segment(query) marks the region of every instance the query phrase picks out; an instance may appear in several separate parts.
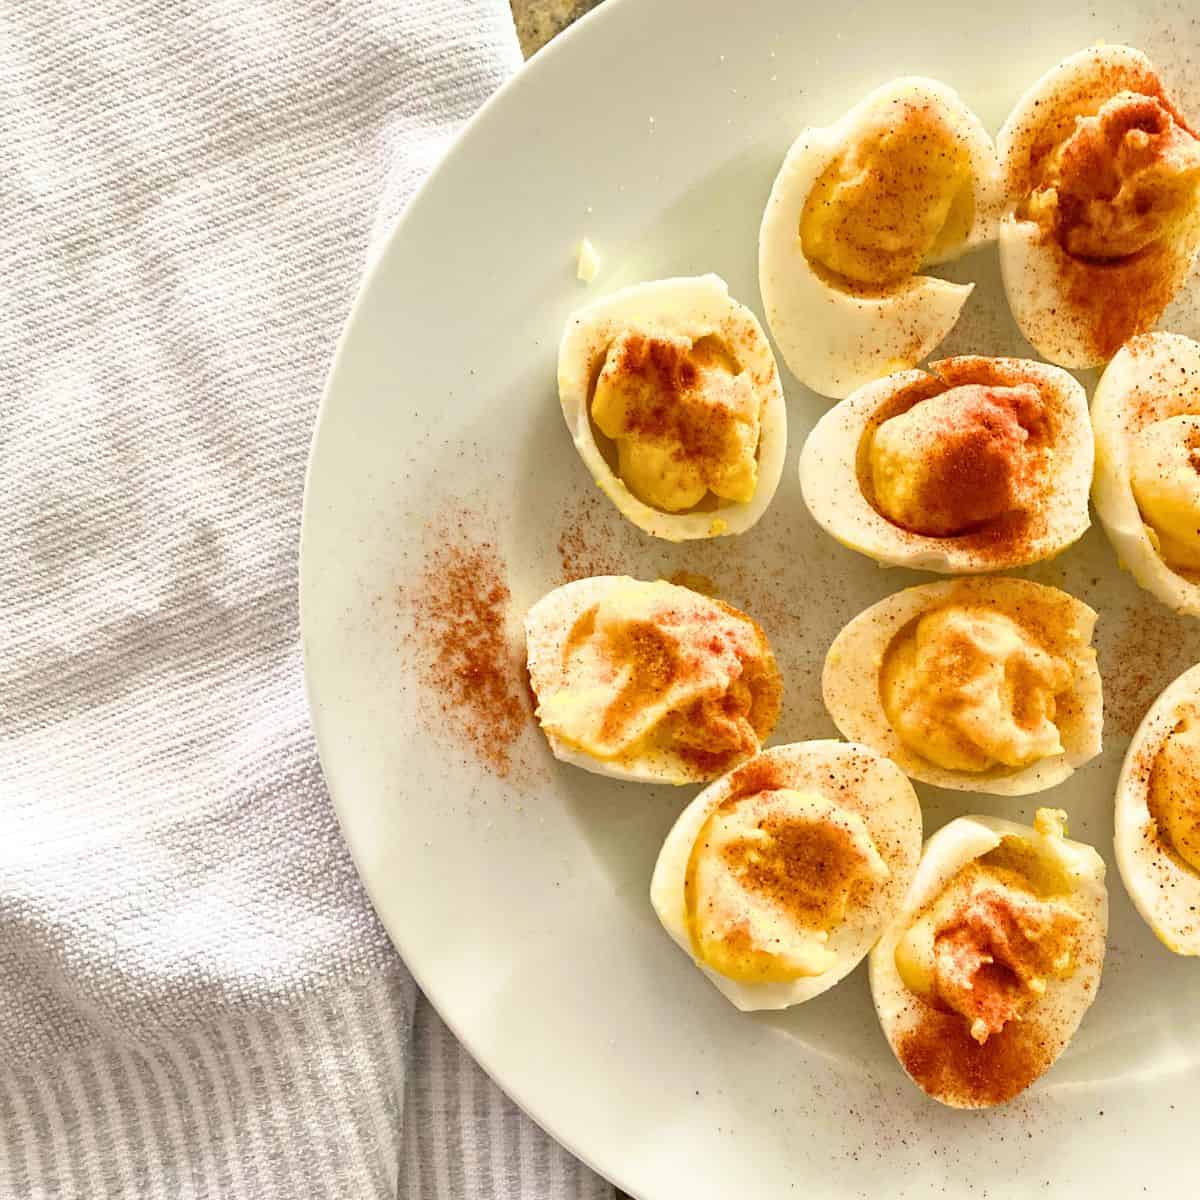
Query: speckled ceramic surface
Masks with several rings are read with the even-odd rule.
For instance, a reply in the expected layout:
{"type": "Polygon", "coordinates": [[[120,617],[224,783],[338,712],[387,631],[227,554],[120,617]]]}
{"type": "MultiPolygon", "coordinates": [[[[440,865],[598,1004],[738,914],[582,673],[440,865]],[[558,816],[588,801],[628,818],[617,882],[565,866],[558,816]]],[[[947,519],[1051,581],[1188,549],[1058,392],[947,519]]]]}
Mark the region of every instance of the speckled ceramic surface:
{"type": "MultiPolygon", "coordinates": [[[[1200,657],[1200,622],[1173,618],[1123,575],[1098,528],[1060,559],[1021,573],[1069,590],[1101,611],[1098,642],[1107,693],[1106,750],[1059,789],[1037,798],[970,797],[919,786],[928,831],[969,810],[1026,820],[1047,799],[1069,811],[1072,837],[1095,844],[1110,863],[1111,943],[1100,995],[1069,1050],[1044,1079],[1007,1108],[984,1114],[944,1111],[907,1082],[879,1030],[861,968],[820,999],[774,1016],[737,1013],[659,928],[646,896],[659,842],[693,792],[613,783],[554,762],[529,722],[493,727],[470,706],[438,696],[437,590],[450,566],[473,562],[515,639],[523,609],[567,577],[619,570],[644,577],[694,571],[762,622],[775,646],[788,690],[774,743],[834,735],[818,690],[820,665],[837,628],[872,601],[926,577],[880,569],[825,536],[804,509],[794,466],[804,437],[827,405],[785,373],[790,441],[785,481],[763,521],[741,538],[675,547],[640,535],[598,492],[571,446],[555,396],[555,349],[564,318],[584,301],[639,279],[716,270],[757,312],[756,237],[762,206],[783,153],[802,124],[828,122],[873,87],[900,73],[928,73],[954,86],[994,132],[1020,91],[1066,54],[1099,38],[1134,41],[1155,57],[1189,113],[1200,114],[1199,31],[1188,4],[1098,0],[1089,8],[1019,2],[985,9],[939,0],[906,5],[874,0],[829,11],[785,0],[730,6],[727,0],[611,0],[552,44],[482,112],[412,205],[364,288],[330,376],[311,462],[302,545],[302,623],[314,720],[324,767],[350,846],[384,923],[440,1012],[494,1077],[554,1135],[638,1198],[1020,1196],[1181,1196],[1195,1191],[1194,1099],[1200,1084],[1200,969],[1166,951],[1136,916],[1112,867],[1112,793],[1128,737],[1160,687],[1200,657]],[[590,289],[575,280],[574,247],[588,234],[604,259],[590,289]]],[[[952,276],[979,284],[943,352],[1028,353],[1006,312],[994,247],[953,264],[952,276]]],[[[1194,282],[1168,324],[1195,337],[1194,282]]],[[[502,703],[519,689],[515,642],[502,703]]]]}
{"type": "Polygon", "coordinates": [[[514,20],[524,53],[528,57],[539,49],[578,18],[596,6],[601,0],[510,0],[514,20]]]}

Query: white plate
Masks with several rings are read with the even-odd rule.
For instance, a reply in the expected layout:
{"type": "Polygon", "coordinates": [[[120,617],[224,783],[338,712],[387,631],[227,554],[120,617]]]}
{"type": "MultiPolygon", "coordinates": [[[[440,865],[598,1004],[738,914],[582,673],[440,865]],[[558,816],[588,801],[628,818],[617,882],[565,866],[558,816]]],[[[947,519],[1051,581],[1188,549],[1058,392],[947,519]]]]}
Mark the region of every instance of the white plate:
{"type": "MultiPolygon", "coordinates": [[[[994,132],[1020,91],[1063,56],[1098,38],[1134,41],[1157,59],[1190,113],[1200,116],[1200,77],[1189,66],[1200,46],[1187,3],[1059,5],[1030,0],[993,5],[885,0],[810,6],[795,0],[611,0],[540,55],[481,113],[412,205],[365,285],[343,339],[321,410],[308,479],[302,543],[302,624],[313,716],[322,761],[349,845],[387,929],[440,1012],[497,1081],[551,1133],[631,1193],[656,1200],[668,1197],[1028,1195],[1052,1182],[1055,1196],[1121,1197],[1193,1193],[1199,1159],[1192,1114],[1200,1078],[1200,966],[1167,953],[1135,915],[1112,868],[1112,941],[1101,991],[1071,1048],[1045,1079],[1007,1108],[983,1115],[944,1110],[906,1081],[878,1029],[861,969],[823,997],[783,1015],[736,1013],[657,926],[646,893],[659,841],[692,792],[616,784],[552,762],[534,730],[525,734],[510,778],[497,778],[439,720],[417,677],[402,588],[417,580],[432,528],[457,505],[486,513],[508,568],[514,618],[564,576],[558,540],[566,525],[590,548],[575,563],[651,577],[684,568],[708,575],[768,627],[789,687],[777,741],[834,734],[819,700],[819,664],[837,628],[867,604],[918,577],[881,570],[826,538],[803,510],[794,468],[803,438],[825,406],[785,374],[791,440],[785,481],[763,522],[741,538],[673,548],[625,526],[591,483],[568,438],[555,395],[555,346],[564,317],[583,301],[639,279],[716,270],[757,312],[756,229],[775,169],[801,124],[829,122],[873,87],[900,73],[928,73],[955,86],[994,132]],[[574,281],[574,245],[587,233],[605,258],[590,289],[574,281]]],[[[1129,731],[1159,686],[1200,657],[1200,623],[1177,620],[1136,591],[1095,529],[1078,548],[1029,575],[1065,587],[1097,607],[1110,707],[1106,754],[1047,797],[1071,812],[1071,832],[1111,857],[1112,792],[1129,731]]],[[[953,276],[981,283],[944,351],[1022,352],[1003,303],[994,248],[953,266],[953,276]]],[[[943,794],[920,787],[929,830],[972,808],[1028,820],[1036,803],[943,794]]],[[[1200,333],[1189,314],[1176,313],[1173,328],[1200,333]]]]}

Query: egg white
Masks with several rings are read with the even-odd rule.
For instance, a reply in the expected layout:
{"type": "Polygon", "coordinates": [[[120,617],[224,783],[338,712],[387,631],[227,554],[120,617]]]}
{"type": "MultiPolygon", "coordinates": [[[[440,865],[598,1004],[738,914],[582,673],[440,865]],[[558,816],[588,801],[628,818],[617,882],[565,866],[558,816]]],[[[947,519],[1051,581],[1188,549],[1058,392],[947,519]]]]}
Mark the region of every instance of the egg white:
{"type": "MultiPolygon", "coordinates": [[[[1068,978],[1048,980],[1046,995],[1026,1013],[1025,1019],[1043,1021],[1046,1044],[1052,1048],[1047,1069],[1066,1047],[1096,995],[1105,952],[1108,916],[1105,864],[1094,848],[1080,842],[1050,837],[1029,826],[994,817],[964,816],[951,821],[927,839],[913,881],[899,911],[870,953],[869,978],[874,1005],[884,1033],[893,1051],[918,1022],[924,1002],[909,990],[894,962],[897,945],[923,911],[936,900],[964,866],[999,846],[1004,837],[1021,838],[1067,875],[1083,916],[1080,964],[1068,978]]],[[[975,1107],[959,1097],[935,1094],[933,1098],[953,1107],[975,1107]]]]}
{"type": "Polygon", "coordinates": [[[954,325],[974,286],[917,274],[882,296],[858,296],[830,285],[816,273],[803,251],[799,230],[804,207],[811,190],[827,167],[893,104],[907,99],[943,107],[965,129],[974,185],[975,218],[967,237],[951,253],[926,265],[947,261],[994,237],[1004,196],[996,152],[983,126],[952,89],[933,79],[906,76],[877,88],[831,126],[806,128],[793,143],[775,180],[762,219],[759,238],[759,282],[768,324],[787,366],[801,382],[822,395],[840,399],[873,380],[915,364],[930,353],[954,325]]]}
{"type": "Polygon", "coordinates": [[[927,370],[907,370],[866,385],[825,413],[805,441],[800,460],[800,477],[804,500],[815,520],[840,543],[887,566],[902,566],[947,574],[969,574],[1021,566],[1052,557],[1079,539],[1089,526],[1088,495],[1093,469],[1093,441],[1085,391],[1076,380],[1059,368],[1028,360],[955,358],[932,363],[927,370]],[[929,396],[943,390],[937,383],[944,373],[954,376],[949,386],[964,384],[974,362],[980,364],[978,381],[1012,386],[1024,382],[1034,383],[1058,424],[1052,472],[1041,497],[1042,533],[1021,541],[1006,558],[974,548],[968,536],[935,537],[916,534],[897,526],[872,505],[860,484],[858,464],[866,432],[879,411],[901,395],[917,388],[929,396]]]}
{"type": "MultiPolygon", "coordinates": [[[[527,666],[532,690],[537,698],[563,687],[567,680],[562,668],[563,645],[571,629],[582,614],[599,603],[611,588],[634,582],[627,576],[597,576],[570,582],[551,591],[529,610],[524,620],[527,666]]],[[[604,761],[566,743],[551,730],[542,728],[552,753],[559,760],[596,774],[623,781],[679,785],[706,782],[711,776],[698,775],[695,768],[669,751],[650,753],[620,763],[604,761]]]]}
{"type": "Polygon", "coordinates": [[[1058,723],[1064,751],[1018,769],[1000,765],[983,772],[954,771],[937,765],[909,748],[889,722],[879,688],[879,673],[892,640],[921,615],[950,601],[995,607],[1010,614],[1019,605],[1054,605],[1065,620],[1070,614],[1090,639],[1098,614],[1087,605],[1059,590],[1022,579],[1001,577],[967,578],[917,586],[889,595],[851,620],[838,634],[827,653],[822,676],[823,699],[833,721],[844,737],[867,745],[893,760],[910,778],[948,789],[1011,796],[1033,794],[1055,786],[1100,752],[1103,720],[1101,678],[1094,651],[1089,647],[1072,658],[1074,673],[1072,690],[1080,715],[1058,723]]]}
{"type": "MultiPolygon", "coordinates": [[[[1044,358],[1065,368],[1087,368],[1102,364],[1108,356],[1099,347],[1062,284],[1064,271],[1086,269],[1033,221],[1019,219],[1014,210],[1033,188],[1031,161],[1035,148],[1044,153],[1044,131],[1050,123],[1080,115],[1094,115],[1106,101],[1123,90],[1149,95],[1162,95],[1162,82],[1154,66],[1142,52],[1124,45],[1098,45],[1074,54],[1049,71],[1022,95],[997,135],[996,144],[1010,202],[999,229],[1000,264],[1009,307],[1022,332],[1044,358]]],[[[1170,259],[1171,295],[1183,285],[1200,246],[1200,223],[1195,223],[1172,249],[1170,259]]],[[[1136,263],[1092,265],[1096,283],[1089,291],[1139,289],[1136,263]]]]}
{"type": "Polygon", "coordinates": [[[1112,359],[1095,391],[1091,411],[1096,447],[1096,469],[1092,492],[1096,510],[1123,567],[1129,570],[1139,584],[1176,612],[1200,616],[1200,583],[1176,571],[1163,560],[1150,536],[1135,499],[1130,476],[1130,441],[1150,416],[1157,421],[1185,413],[1200,414],[1200,344],[1178,334],[1156,333],[1135,338],[1112,359]]]}
{"type": "Polygon", "coordinates": [[[627,518],[650,535],[674,542],[736,534],[750,528],[765,513],[778,486],[786,454],[786,407],[776,364],[768,341],[753,312],[730,297],[726,283],[715,274],[638,283],[602,298],[573,314],[566,323],[558,352],[558,385],[562,412],[577,450],[597,484],[627,518]],[[753,498],[745,504],[721,499],[714,510],[669,513],[639,500],[610,466],[598,444],[589,412],[595,379],[612,342],[627,329],[696,339],[712,333],[723,338],[743,370],[751,372],[756,394],[762,397],[757,484],[753,498]]]}
{"type": "Polygon", "coordinates": [[[668,934],[691,957],[704,975],[741,1011],[778,1010],[807,1001],[836,985],[863,959],[902,899],[916,868],[921,846],[921,811],[915,792],[898,767],[868,748],[830,739],[778,746],[765,751],[709,786],[685,809],[666,838],[655,867],[650,890],[651,903],[668,934]],[[777,787],[818,793],[850,808],[851,801],[830,784],[830,779],[859,780],[851,790],[852,808],[862,818],[890,872],[889,878],[873,888],[869,904],[849,907],[843,921],[830,931],[826,947],[837,959],[822,975],[789,981],[751,984],[729,979],[695,960],[688,931],[684,889],[688,863],[697,837],[710,813],[729,796],[746,772],[759,772],[768,767],[777,787]]]}
{"type": "Polygon", "coordinates": [[[1136,909],[1162,943],[1178,955],[1200,956],[1200,875],[1188,869],[1162,848],[1148,804],[1151,771],[1165,740],[1179,720],[1181,707],[1200,700],[1200,664],[1185,671],[1155,700],[1132,739],[1123,764],[1116,791],[1114,844],[1119,872],[1136,909]]]}

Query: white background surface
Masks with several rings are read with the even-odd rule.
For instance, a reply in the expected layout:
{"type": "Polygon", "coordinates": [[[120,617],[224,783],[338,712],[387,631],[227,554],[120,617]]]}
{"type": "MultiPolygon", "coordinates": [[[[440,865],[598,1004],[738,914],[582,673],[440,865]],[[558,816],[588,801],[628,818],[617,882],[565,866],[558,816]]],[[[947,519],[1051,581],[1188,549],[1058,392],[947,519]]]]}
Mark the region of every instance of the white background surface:
{"type": "MultiPolygon", "coordinates": [[[[659,842],[693,792],[616,784],[552,762],[531,729],[509,780],[496,779],[437,726],[411,671],[397,589],[417,575],[439,513],[474,511],[483,539],[494,533],[509,568],[515,634],[521,612],[564,577],[557,541],[582,518],[602,568],[653,578],[684,568],[707,575],[766,626],[786,677],[785,712],[772,742],[833,735],[819,696],[819,664],[838,627],[873,600],[924,577],[881,570],[826,538],[804,511],[794,470],[801,442],[826,405],[787,375],[790,444],[783,485],[761,525],[741,538],[674,548],[629,528],[595,490],[568,439],[555,396],[555,347],[564,318],[587,299],[640,279],[716,270],[761,317],[755,273],[757,224],[776,167],[801,124],[830,121],[874,86],[900,73],[929,73],[956,87],[993,133],[1021,91],[1062,57],[1098,38],[1132,41],[1152,54],[1190,113],[1200,113],[1199,32],[1185,5],[1096,3],[1091,17],[1032,1],[980,9],[953,3],[808,5],[782,0],[731,7],[726,0],[612,0],[557,41],[483,112],[410,209],[360,298],[330,381],[311,465],[302,550],[302,612],[313,713],[323,764],[353,853],[384,922],[428,995],[486,1068],[552,1133],[627,1190],[641,1197],[1024,1195],[1175,1195],[1195,1185],[1193,1099],[1200,1080],[1200,968],[1163,950],[1134,914],[1113,867],[1110,954],[1099,998],[1067,1053],[1042,1082],[1005,1109],[982,1115],[943,1110],[907,1082],[878,1031],[862,968],[825,996],[782,1015],[738,1014],[660,930],[645,895],[659,842]],[[587,290],[574,280],[574,245],[586,233],[605,257],[599,280],[587,290]]],[[[1072,836],[1096,844],[1111,865],[1112,792],[1132,721],[1169,679],[1200,657],[1200,624],[1171,618],[1119,574],[1105,537],[1096,529],[1060,560],[1025,573],[1073,592],[1102,611],[1098,641],[1112,708],[1103,757],[1042,798],[1070,811],[1072,836]]],[[[1027,353],[1004,307],[994,247],[956,263],[949,274],[980,283],[942,352],[1027,353]]],[[[969,810],[1029,820],[1038,801],[949,795],[919,785],[928,831],[969,810]]],[[[1168,327],[1200,333],[1189,300],[1168,314],[1168,327]]]]}

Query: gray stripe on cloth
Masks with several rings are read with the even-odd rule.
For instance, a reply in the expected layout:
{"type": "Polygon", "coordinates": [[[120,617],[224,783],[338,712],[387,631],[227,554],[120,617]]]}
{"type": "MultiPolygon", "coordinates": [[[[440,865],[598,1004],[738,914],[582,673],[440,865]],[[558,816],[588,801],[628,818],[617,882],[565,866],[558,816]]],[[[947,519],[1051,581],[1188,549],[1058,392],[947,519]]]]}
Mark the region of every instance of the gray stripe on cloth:
{"type": "MultiPolygon", "coordinates": [[[[115,1178],[122,1195],[147,1195],[151,1189],[151,1176],[147,1162],[144,1144],[134,1136],[137,1126],[146,1116],[134,1095],[129,1077],[117,1052],[105,1050],[97,1045],[89,1053],[86,1066],[88,1084],[95,1086],[108,1123],[108,1135],[112,1143],[129,1145],[129,1155],[105,1159],[106,1180],[115,1178]]],[[[99,1140],[104,1145],[103,1134],[99,1140]]]]}
{"type": "Polygon", "coordinates": [[[235,1130],[240,1156],[255,1180],[255,1194],[268,1194],[269,1162],[271,1154],[271,1144],[267,1136],[261,1104],[254,1093],[247,1062],[240,1051],[236,1034],[231,1022],[227,1020],[219,1023],[214,1032],[213,1042],[218,1058],[226,1064],[225,1078],[229,1092],[233,1119],[232,1129],[235,1130]]]}
{"type": "Polygon", "coordinates": [[[304,1031],[291,1013],[276,1012],[264,1015],[262,1022],[279,1070],[291,1079],[295,1098],[291,1106],[289,1139],[299,1141],[302,1147],[301,1160],[298,1164],[303,1178],[309,1181],[318,1180],[321,1185],[313,1190],[322,1197],[341,1196],[341,1177],[346,1173],[342,1161],[348,1166],[351,1158],[341,1150],[335,1157],[328,1154],[328,1141],[335,1131],[322,1121],[313,1104],[308,1080],[301,1060],[303,1043],[307,1040],[304,1031]]]}
{"type": "MultiPolygon", "coordinates": [[[[32,1171],[29,1160],[27,1139],[23,1131],[29,1128],[30,1116],[24,1101],[18,1097],[15,1081],[10,1081],[9,1088],[0,1088],[0,1144],[5,1152],[0,1157],[0,1180],[6,1179],[16,1195],[29,1195],[32,1191],[31,1183],[32,1171]]],[[[39,1163],[39,1173],[49,1183],[49,1174],[41,1172],[39,1163]]]]}
{"type": "Polygon", "coordinates": [[[405,1110],[405,1166],[398,1195],[401,1200],[535,1200],[613,1200],[613,1189],[541,1132],[476,1065],[429,1005],[423,1003],[418,1009],[412,1042],[413,1064],[408,1076],[405,1110]],[[467,1118],[457,1123],[462,1139],[446,1137],[443,1130],[454,1125],[437,1120],[438,1092],[453,1095],[467,1118]],[[464,1070],[472,1074],[474,1093],[459,1083],[464,1070]],[[455,1191],[462,1168],[462,1192],[455,1191]],[[449,1159],[457,1154],[457,1167],[449,1159]]]}
{"type": "MultiPolygon", "coordinates": [[[[66,1161],[66,1154],[68,1146],[67,1131],[62,1121],[55,1121],[53,1117],[53,1108],[47,1108],[47,1118],[50,1128],[49,1148],[53,1158],[55,1172],[59,1172],[66,1161]]],[[[35,1074],[30,1076],[38,1101],[44,1106],[51,1095],[49,1081],[40,1074],[35,1074]]]]}
{"type": "MultiPolygon", "coordinates": [[[[39,1190],[56,1197],[144,1196],[156,1191],[171,1196],[343,1196],[364,1194],[360,1155],[346,1135],[348,1126],[369,1127],[368,1106],[389,1103],[373,1084],[378,1078],[389,1095],[395,1089],[390,1072],[358,1071],[349,1079],[355,1099],[343,1106],[334,1098],[347,1093],[346,1054],[376,1040],[374,1061],[385,1059],[384,1036],[389,1022],[411,1002],[412,984],[400,970],[351,985],[352,998],[376,1025],[374,1038],[357,1037],[329,997],[317,996],[306,1004],[260,1017],[249,1016],[129,1051],[80,1052],[63,1060],[48,1083],[32,1067],[0,1076],[0,1112],[5,1150],[0,1160],[0,1196],[36,1195],[39,1190]],[[174,1148],[150,1115],[164,1109],[180,1130],[174,1148]],[[249,1126],[265,1121],[273,1132],[263,1147],[251,1152],[249,1126]],[[153,1182],[147,1168],[166,1144],[167,1169],[156,1163],[153,1182]]],[[[401,1046],[393,1039],[393,1057],[401,1046]]]]}
{"type": "Polygon", "coordinates": [[[294,1171],[288,1125],[289,1113],[280,1081],[273,1077],[276,1066],[266,1055],[256,1020],[250,1019],[235,1023],[234,1034],[240,1052],[247,1064],[253,1101],[263,1118],[268,1145],[268,1158],[273,1174],[283,1188],[293,1195],[301,1194],[302,1181],[294,1171]]]}
{"type": "MultiPolygon", "coordinates": [[[[228,1085],[223,1079],[216,1053],[216,1038],[200,1038],[192,1034],[183,1035],[182,1042],[201,1078],[201,1088],[210,1097],[215,1110],[217,1128],[234,1128],[233,1113],[228,1085]]],[[[240,1136],[227,1151],[224,1159],[230,1177],[228,1186],[232,1195],[251,1194],[247,1183],[240,1136]]]]}
{"type": "Polygon", "coordinates": [[[143,1069],[139,1058],[127,1047],[119,1047],[112,1052],[108,1069],[119,1091],[123,1084],[130,1098],[132,1129],[128,1135],[129,1152],[134,1157],[137,1176],[134,1195],[156,1198],[164,1197],[163,1180],[165,1165],[161,1150],[166,1141],[161,1122],[161,1113],[150,1104],[150,1082],[143,1077],[143,1069]]]}
{"type": "Polygon", "coordinates": [[[88,1148],[94,1157],[101,1180],[102,1195],[131,1195],[133,1170],[132,1155],[107,1157],[101,1155],[99,1147],[106,1144],[126,1144],[127,1132],[122,1127],[122,1116],[120,1108],[110,1102],[108,1093],[102,1088],[95,1067],[94,1050],[79,1057],[75,1066],[86,1111],[90,1116],[90,1134],[87,1138],[88,1148]]]}
{"type": "MultiPolygon", "coordinates": [[[[82,1135],[82,1116],[77,1106],[68,1068],[64,1065],[62,1072],[47,1078],[40,1073],[26,1072],[26,1079],[32,1077],[36,1091],[33,1095],[35,1110],[34,1138],[41,1139],[41,1124],[63,1130],[62,1144],[65,1148],[62,1153],[55,1153],[52,1160],[47,1161],[46,1174],[59,1174],[58,1184],[65,1194],[88,1195],[93,1189],[86,1156],[80,1152],[80,1139],[82,1135]],[[68,1172],[71,1178],[70,1186],[62,1176],[68,1172]]],[[[41,1141],[41,1151],[47,1151],[52,1148],[51,1144],[41,1141]]]]}
{"type": "Polygon", "coordinates": [[[188,1190],[195,1195],[220,1194],[215,1165],[216,1145],[209,1131],[201,1127],[200,1118],[204,1115],[201,1101],[188,1086],[177,1060],[177,1048],[171,1040],[158,1044],[152,1059],[179,1119],[189,1153],[183,1164],[189,1171],[188,1190]]]}
{"type": "Polygon", "coordinates": [[[351,1026],[358,1031],[364,1070],[370,1071],[375,1083],[375,1100],[369,1108],[379,1133],[381,1152],[385,1154],[388,1171],[388,1195],[394,1195],[400,1170],[398,1142],[403,1133],[403,1080],[409,1065],[407,1047],[411,1038],[416,989],[408,978],[407,985],[402,994],[400,1007],[389,1012],[368,1004],[366,995],[354,995],[345,1005],[345,1014],[351,1026]]]}
{"type": "MultiPolygon", "coordinates": [[[[373,1121],[366,1093],[357,1085],[358,1078],[362,1071],[353,1061],[349,1048],[346,1022],[340,1008],[330,999],[322,1002],[321,1019],[318,1028],[321,1056],[335,1065],[333,1075],[337,1096],[334,1101],[349,1117],[350,1136],[360,1178],[371,1180],[375,1194],[394,1193],[394,1154],[380,1135],[379,1128],[373,1121]]],[[[316,1075],[310,1063],[308,1070],[316,1075]]]]}

